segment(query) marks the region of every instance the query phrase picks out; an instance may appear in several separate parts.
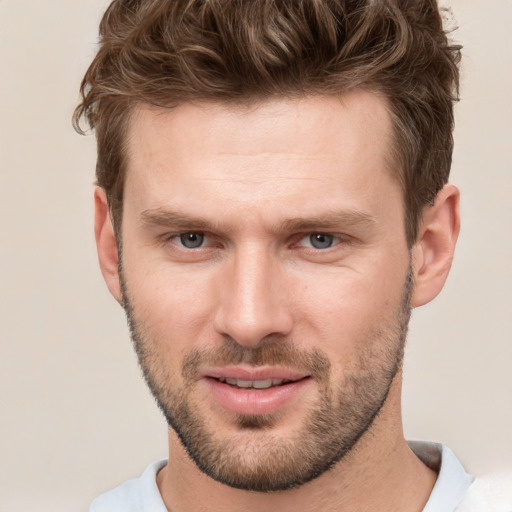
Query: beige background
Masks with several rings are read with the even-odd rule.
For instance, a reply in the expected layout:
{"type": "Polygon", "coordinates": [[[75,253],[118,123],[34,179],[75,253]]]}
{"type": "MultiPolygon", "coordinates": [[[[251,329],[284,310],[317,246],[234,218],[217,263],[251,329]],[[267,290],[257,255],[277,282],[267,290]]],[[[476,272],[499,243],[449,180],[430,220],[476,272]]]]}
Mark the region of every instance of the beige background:
{"type": "MultiPolygon", "coordinates": [[[[166,455],[166,426],[141,380],[129,340],[122,311],[108,294],[97,267],[92,230],[92,187],[95,156],[94,139],[77,136],[69,124],[80,80],[94,53],[97,25],[106,0],[0,0],[0,150],[0,255],[1,259],[0,360],[0,511],[83,511],[94,496],[124,479],[139,474],[147,464],[166,455]]],[[[405,426],[408,437],[445,442],[457,453],[470,471],[479,474],[512,469],[512,206],[512,4],[510,0],[451,1],[460,27],[456,37],[465,44],[461,103],[457,108],[456,147],[452,179],[462,190],[463,228],[452,274],[442,295],[432,304],[414,313],[408,348],[405,383],[405,426]]]]}

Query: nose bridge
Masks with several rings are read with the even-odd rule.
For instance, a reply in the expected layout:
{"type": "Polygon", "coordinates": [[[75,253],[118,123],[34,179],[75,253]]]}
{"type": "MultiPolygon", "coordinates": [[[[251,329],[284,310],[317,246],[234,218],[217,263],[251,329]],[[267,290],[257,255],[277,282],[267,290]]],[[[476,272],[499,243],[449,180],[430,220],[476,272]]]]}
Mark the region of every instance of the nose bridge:
{"type": "Polygon", "coordinates": [[[286,291],[283,286],[283,270],[275,257],[268,248],[248,244],[235,250],[229,265],[220,284],[220,303],[217,311],[216,328],[221,333],[230,337],[240,344],[248,346],[255,346],[264,338],[271,334],[287,335],[291,328],[291,317],[286,298],[286,291]]]}

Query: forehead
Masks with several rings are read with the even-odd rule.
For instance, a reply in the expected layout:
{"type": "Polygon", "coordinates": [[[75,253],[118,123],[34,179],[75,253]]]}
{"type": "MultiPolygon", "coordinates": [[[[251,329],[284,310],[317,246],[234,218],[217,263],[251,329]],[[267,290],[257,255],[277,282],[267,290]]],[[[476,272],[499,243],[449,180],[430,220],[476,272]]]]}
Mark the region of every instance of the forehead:
{"type": "Polygon", "coordinates": [[[329,153],[341,149],[345,150],[359,138],[358,143],[363,142],[363,134],[371,135],[366,142],[383,150],[387,157],[392,129],[386,97],[370,92],[357,90],[340,96],[309,96],[292,99],[278,97],[244,104],[211,102],[185,103],[173,108],[166,109],[143,104],[138,107],[131,118],[128,136],[128,151],[130,159],[142,154],[146,157],[153,157],[160,141],[177,152],[181,148],[194,151],[196,155],[235,151],[240,154],[252,154],[263,151],[306,153],[310,151],[329,153]],[[274,136],[269,140],[268,134],[272,131],[274,136]]]}
{"type": "Polygon", "coordinates": [[[247,105],[213,103],[183,104],[170,110],[143,106],[133,115],[129,131],[125,201],[132,200],[142,207],[160,208],[169,203],[181,206],[195,198],[206,209],[214,200],[236,205],[265,207],[265,202],[280,202],[290,208],[307,209],[308,195],[316,193],[327,199],[348,201],[352,198],[370,196],[377,189],[384,189],[390,185],[390,149],[392,128],[386,101],[374,93],[356,91],[339,97],[316,96],[293,99],[277,98],[247,105]]]}

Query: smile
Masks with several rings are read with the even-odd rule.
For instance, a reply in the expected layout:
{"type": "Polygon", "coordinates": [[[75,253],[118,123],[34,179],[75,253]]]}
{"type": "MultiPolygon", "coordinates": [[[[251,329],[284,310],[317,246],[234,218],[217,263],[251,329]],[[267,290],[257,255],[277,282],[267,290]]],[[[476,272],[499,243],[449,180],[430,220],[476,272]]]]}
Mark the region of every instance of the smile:
{"type": "Polygon", "coordinates": [[[284,379],[276,379],[254,380],[255,381],[229,378],[224,378],[222,377],[218,379],[220,383],[225,383],[231,386],[239,388],[243,388],[266,389],[277,386],[280,386],[292,381],[284,379]]]}
{"type": "Polygon", "coordinates": [[[288,370],[275,368],[251,368],[231,367],[225,368],[211,369],[203,374],[203,381],[207,386],[208,393],[215,403],[223,409],[236,414],[251,415],[271,414],[282,410],[302,396],[306,389],[314,380],[311,376],[288,370]]]}

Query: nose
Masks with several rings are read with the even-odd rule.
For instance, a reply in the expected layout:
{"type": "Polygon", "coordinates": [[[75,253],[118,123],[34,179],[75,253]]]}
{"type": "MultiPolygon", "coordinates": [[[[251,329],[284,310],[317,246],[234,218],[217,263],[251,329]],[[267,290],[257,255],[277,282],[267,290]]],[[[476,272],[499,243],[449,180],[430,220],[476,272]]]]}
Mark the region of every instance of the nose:
{"type": "Polygon", "coordinates": [[[239,344],[248,347],[255,347],[269,335],[289,335],[292,329],[293,321],[291,309],[287,299],[289,295],[287,288],[284,283],[284,271],[274,257],[263,250],[252,248],[237,251],[225,268],[218,289],[218,304],[215,315],[214,326],[215,330],[224,336],[228,336],[239,344]]]}

